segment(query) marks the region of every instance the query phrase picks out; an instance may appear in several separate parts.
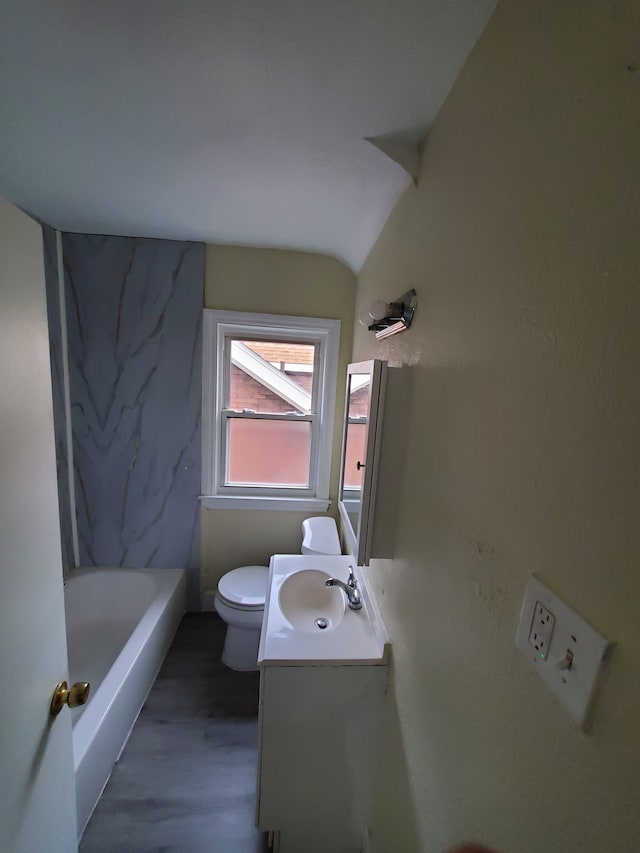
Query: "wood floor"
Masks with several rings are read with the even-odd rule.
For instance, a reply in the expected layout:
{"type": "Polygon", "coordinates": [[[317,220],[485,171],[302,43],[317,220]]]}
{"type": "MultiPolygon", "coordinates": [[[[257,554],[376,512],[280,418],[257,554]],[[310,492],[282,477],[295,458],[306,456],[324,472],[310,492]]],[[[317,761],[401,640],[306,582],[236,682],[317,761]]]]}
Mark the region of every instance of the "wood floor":
{"type": "Polygon", "coordinates": [[[79,853],[258,853],[266,850],[264,838],[254,826],[257,745],[258,673],[236,673],[225,668],[220,661],[225,626],[214,613],[186,614],[156,682],[151,691],[128,742],[84,834],[79,853]]]}

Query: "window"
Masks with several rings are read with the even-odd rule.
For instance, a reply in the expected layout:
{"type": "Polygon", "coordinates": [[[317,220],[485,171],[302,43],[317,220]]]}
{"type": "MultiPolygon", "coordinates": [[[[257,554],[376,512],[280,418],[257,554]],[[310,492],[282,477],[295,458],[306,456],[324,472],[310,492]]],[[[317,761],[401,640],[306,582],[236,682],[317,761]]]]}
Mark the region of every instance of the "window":
{"type": "Polygon", "coordinates": [[[204,309],[203,417],[203,500],[206,507],[326,511],[328,504],[340,321],[312,318],[231,312],[204,309]]]}

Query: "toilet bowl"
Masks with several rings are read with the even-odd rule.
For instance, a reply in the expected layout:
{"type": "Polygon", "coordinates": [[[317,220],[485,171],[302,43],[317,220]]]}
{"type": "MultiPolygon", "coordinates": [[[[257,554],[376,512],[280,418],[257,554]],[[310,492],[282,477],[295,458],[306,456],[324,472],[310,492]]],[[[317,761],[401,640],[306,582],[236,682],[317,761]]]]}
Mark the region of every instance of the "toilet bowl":
{"type": "MultiPolygon", "coordinates": [[[[229,668],[242,671],[257,670],[257,659],[268,581],[268,567],[254,565],[239,567],[225,574],[219,582],[214,602],[215,610],[227,625],[222,661],[229,668]]],[[[301,549],[301,554],[340,555],[341,551],[335,520],[329,517],[313,517],[302,521],[303,539],[301,549]]]]}
{"type": "Polygon", "coordinates": [[[257,655],[268,580],[268,567],[253,565],[236,568],[224,575],[219,583],[214,602],[215,609],[228,627],[226,633],[222,659],[223,663],[233,669],[246,671],[257,669],[257,655]]]}

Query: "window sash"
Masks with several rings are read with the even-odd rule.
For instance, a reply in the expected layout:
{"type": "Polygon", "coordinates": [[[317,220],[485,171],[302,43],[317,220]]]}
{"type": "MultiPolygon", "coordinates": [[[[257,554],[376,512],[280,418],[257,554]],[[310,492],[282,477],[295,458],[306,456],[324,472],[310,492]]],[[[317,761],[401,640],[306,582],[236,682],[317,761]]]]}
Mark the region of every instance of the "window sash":
{"type": "Polygon", "coordinates": [[[220,462],[219,466],[220,480],[218,487],[220,493],[236,494],[245,490],[260,493],[271,490],[277,491],[278,495],[299,495],[310,496],[314,494],[313,474],[315,467],[317,448],[316,433],[318,418],[316,414],[276,413],[257,413],[225,409],[221,411],[220,452],[220,462]],[[236,484],[228,482],[229,476],[229,461],[230,438],[229,421],[233,419],[274,421],[279,422],[307,422],[311,423],[309,438],[309,456],[307,470],[308,486],[296,486],[274,483],[248,483],[236,484]]]}
{"type": "Polygon", "coordinates": [[[318,420],[318,416],[314,414],[298,414],[294,413],[280,414],[264,414],[260,412],[238,412],[231,409],[223,409],[221,413],[222,419],[220,438],[220,464],[219,468],[221,479],[219,486],[221,493],[232,490],[235,495],[238,489],[243,490],[274,490],[277,494],[308,495],[314,494],[313,483],[313,475],[317,450],[316,431],[318,420]],[[275,421],[297,423],[303,421],[311,424],[309,435],[309,458],[307,468],[307,486],[299,486],[283,485],[279,483],[229,483],[229,420],[236,420],[275,421]]]}
{"type": "Polygon", "coordinates": [[[312,375],[312,384],[310,392],[311,397],[310,412],[318,414],[321,389],[321,376],[323,365],[324,355],[321,342],[306,337],[298,337],[294,339],[284,335],[274,337],[267,334],[266,329],[264,334],[257,333],[249,334],[239,334],[234,331],[225,333],[222,346],[223,354],[223,368],[224,372],[223,385],[223,406],[229,409],[231,396],[232,350],[231,344],[235,341],[241,342],[246,341],[270,341],[282,343],[295,343],[314,347],[314,359],[312,375]]]}

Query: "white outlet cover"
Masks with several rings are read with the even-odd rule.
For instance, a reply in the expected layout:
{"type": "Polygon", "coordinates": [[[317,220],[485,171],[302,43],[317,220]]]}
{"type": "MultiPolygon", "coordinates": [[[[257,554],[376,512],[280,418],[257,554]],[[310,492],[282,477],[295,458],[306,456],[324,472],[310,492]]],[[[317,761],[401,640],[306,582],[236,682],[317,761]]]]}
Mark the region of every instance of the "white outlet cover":
{"type": "Polygon", "coordinates": [[[535,577],[531,576],[526,585],[516,638],[516,645],[529,660],[575,721],[584,728],[588,728],[595,698],[602,682],[614,644],[608,641],[587,624],[584,620],[535,577]],[[543,604],[555,620],[546,657],[542,655],[528,642],[536,606],[543,604]],[[570,669],[561,669],[560,665],[566,658],[568,650],[573,656],[570,669]]]}

